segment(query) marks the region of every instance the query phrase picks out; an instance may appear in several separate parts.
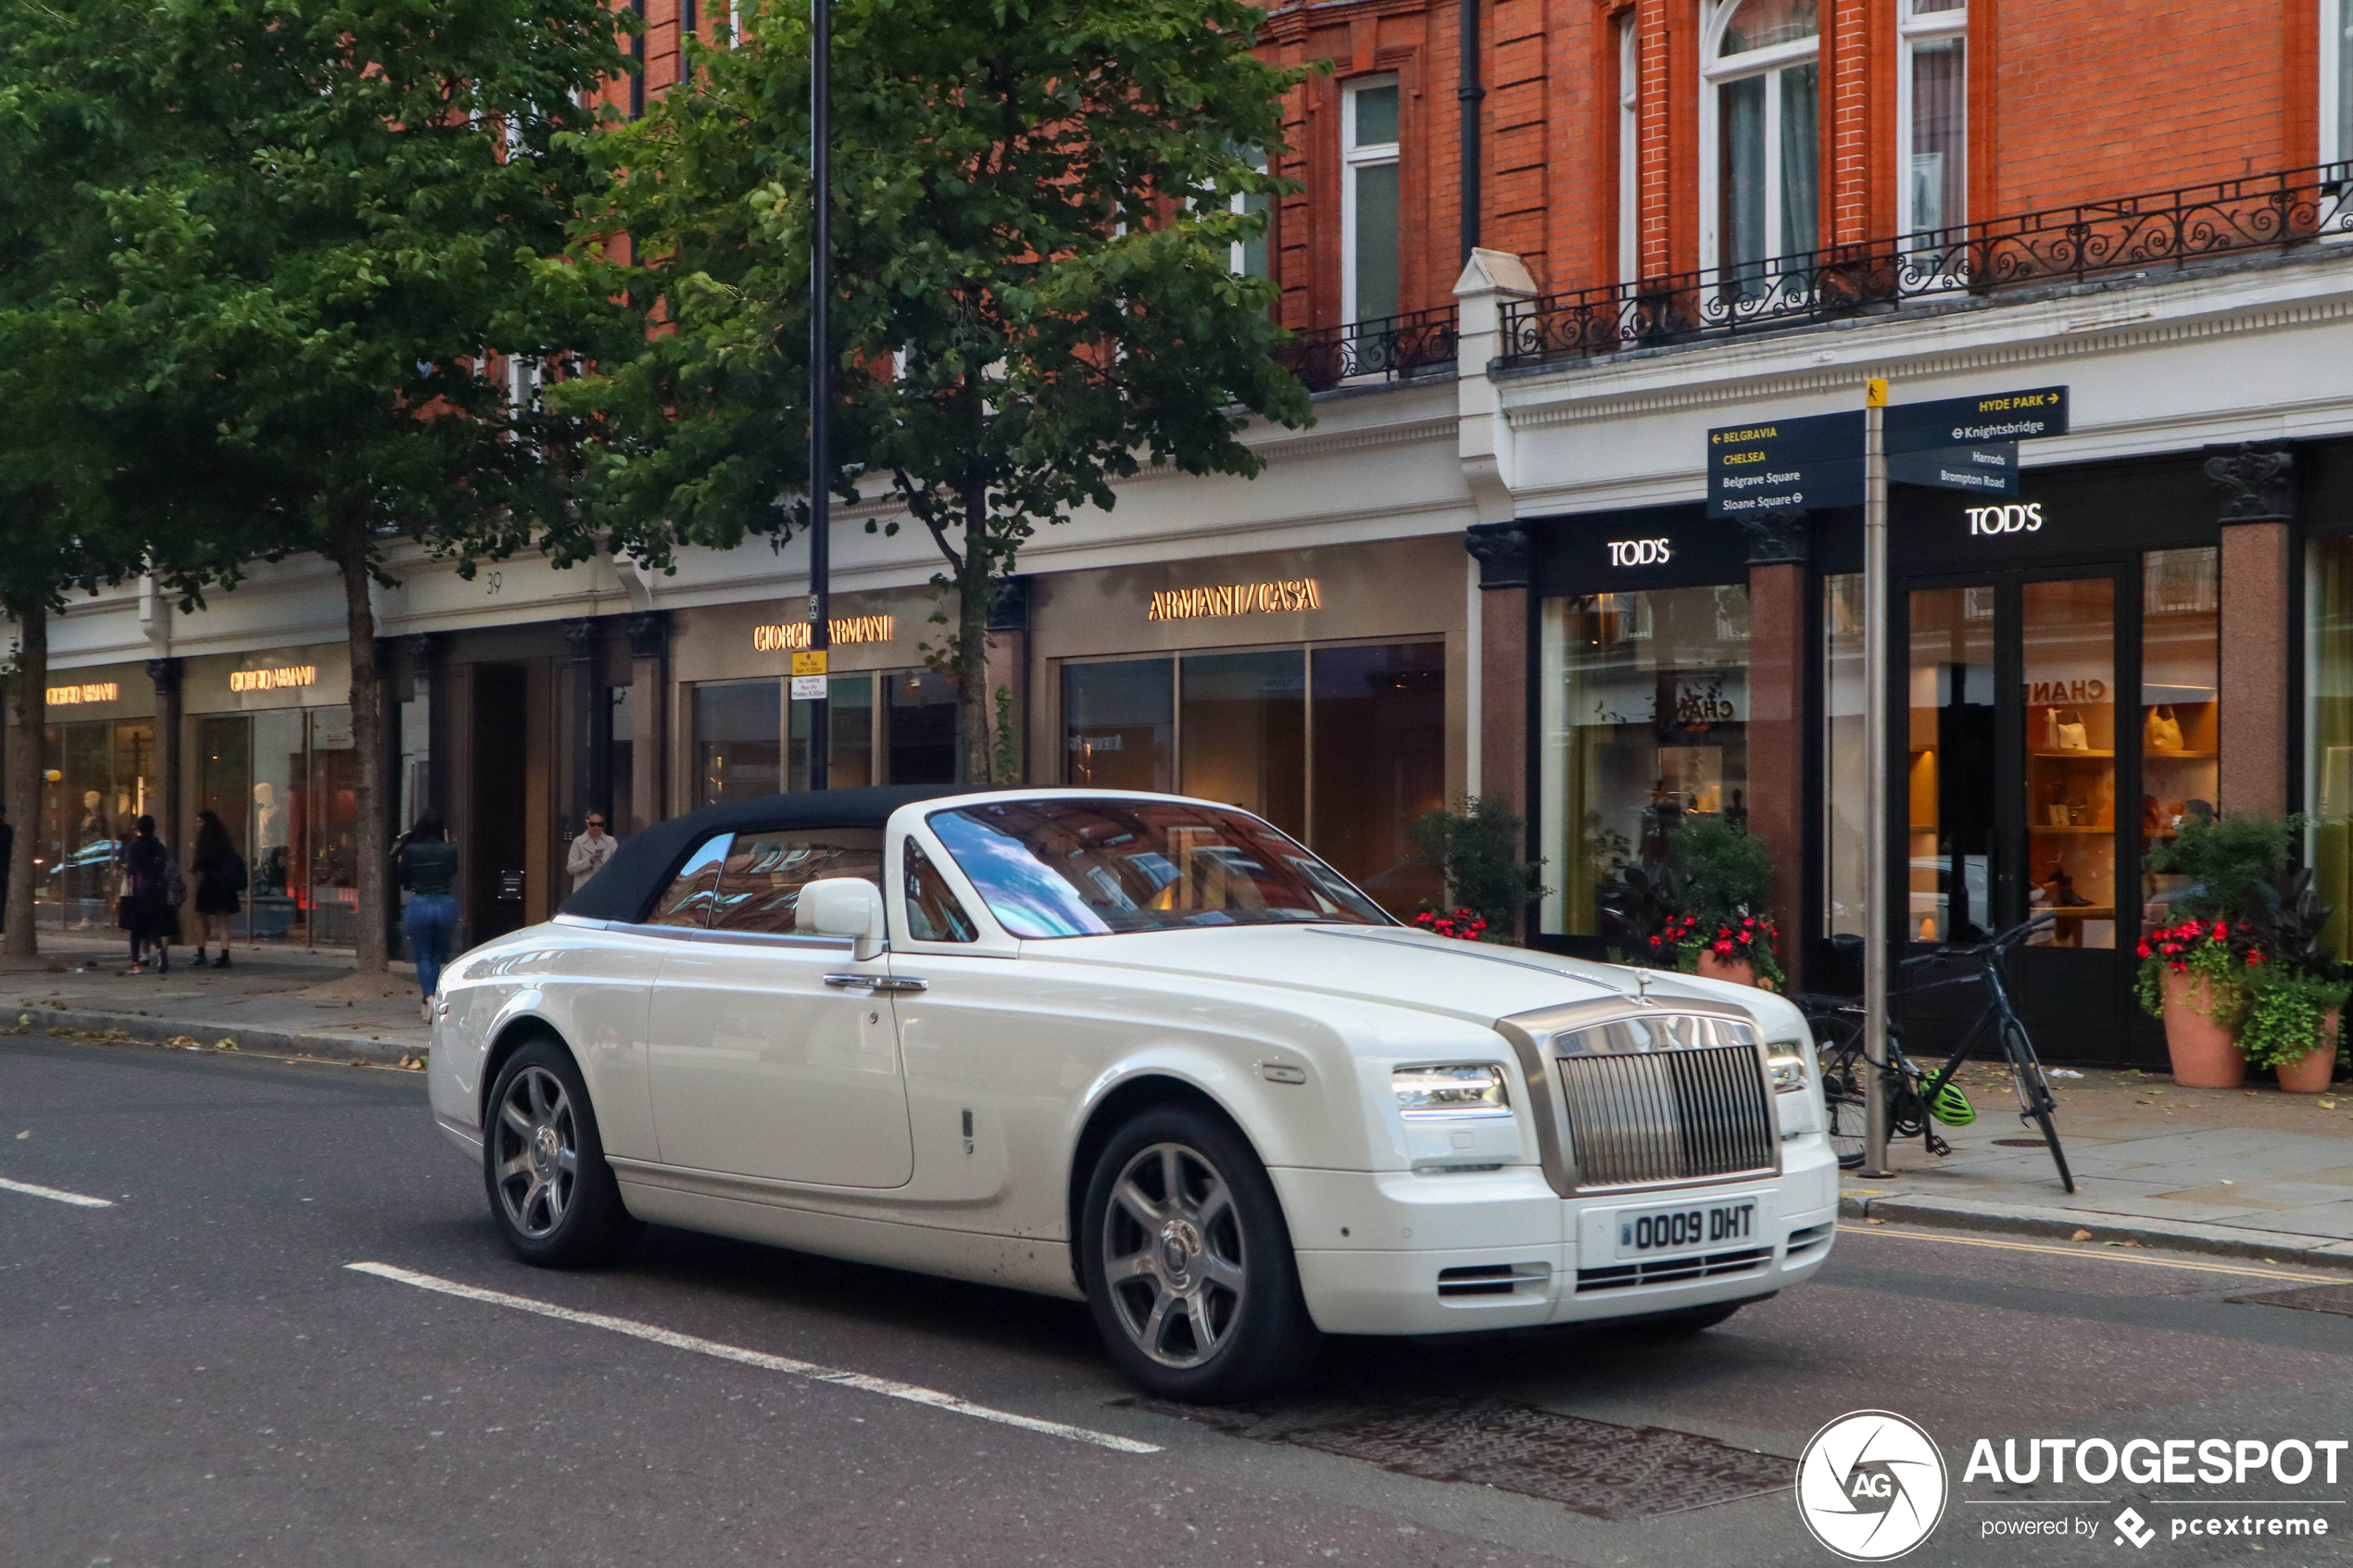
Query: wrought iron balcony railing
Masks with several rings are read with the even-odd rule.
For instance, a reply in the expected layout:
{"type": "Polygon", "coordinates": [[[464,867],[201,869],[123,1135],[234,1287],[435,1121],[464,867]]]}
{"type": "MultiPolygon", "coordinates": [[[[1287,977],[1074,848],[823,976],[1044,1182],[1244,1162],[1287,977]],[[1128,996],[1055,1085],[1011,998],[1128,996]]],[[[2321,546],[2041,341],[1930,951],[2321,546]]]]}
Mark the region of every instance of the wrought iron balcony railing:
{"type": "Polygon", "coordinates": [[[1457,309],[1451,305],[1442,308],[1377,319],[1299,332],[1276,356],[1314,393],[1328,390],[1353,379],[1376,376],[1398,381],[1452,364],[1456,359],[1457,309]]]}
{"type": "Polygon", "coordinates": [[[1562,293],[1506,306],[1498,364],[1512,367],[1897,311],[1907,302],[2080,280],[2097,275],[2192,264],[2233,254],[2302,246],[2353,234],[2353,163],[2337,163],[2143,195],[2018,215],[1969,225],[1652,280],[1562,293]]]}

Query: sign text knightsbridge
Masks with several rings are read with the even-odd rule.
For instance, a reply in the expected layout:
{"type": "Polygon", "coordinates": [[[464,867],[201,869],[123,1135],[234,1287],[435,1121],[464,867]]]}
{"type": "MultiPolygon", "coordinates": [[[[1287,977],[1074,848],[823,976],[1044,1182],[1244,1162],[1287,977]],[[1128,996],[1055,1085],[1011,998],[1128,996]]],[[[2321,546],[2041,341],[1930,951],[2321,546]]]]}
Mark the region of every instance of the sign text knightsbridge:
{"type": "Polygon", "coordinates": [[[1980,1540],[2068,1538],[2082,1543],[2094,1557],[2129,1556],[2173,1542],[2196,1542],[2202,1561],[2211,1561],[2209,1542],[2311,1550],[2345,1533],[2349,1522],[2328,1512],[2347,1507],[2353,1438],[2316,1436],[2244,1435],[2182,1437],[2088,1436],[1976,1437],[1956,1484],[1934,1440],[1916,1423],[1894,1412],[1865,1410],[1831,1421],[1808,1443],[1799,1462],[1796,1499],[1806,1527],[1830,1552],[1852,1562],[1882,1562],[1904,1556],[1937,1531],[1946,1513],[1961,1510],[1960,1527],[1980,1540]],[[2060,1496],[2047,1502],[2020,1488],[2059,1487],[2060,1496]],[[2089,1493],[2113,1485],[2120,1492],[2101,1499],[2089,1493]]]}

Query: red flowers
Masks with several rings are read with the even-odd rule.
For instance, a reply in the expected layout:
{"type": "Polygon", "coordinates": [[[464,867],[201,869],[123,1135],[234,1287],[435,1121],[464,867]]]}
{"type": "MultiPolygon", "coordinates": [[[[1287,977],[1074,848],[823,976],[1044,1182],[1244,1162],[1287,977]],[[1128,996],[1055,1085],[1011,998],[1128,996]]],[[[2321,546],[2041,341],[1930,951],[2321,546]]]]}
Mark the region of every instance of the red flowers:
{"type": "Polygon", "coordinates": [[[1485,919],[1467,908],[1459,908],[1450,912],[1426,910],[1415,917],[1415,924],[1445,937],[1474,942],[1483,940],[1489,925],[1485,919]]]}

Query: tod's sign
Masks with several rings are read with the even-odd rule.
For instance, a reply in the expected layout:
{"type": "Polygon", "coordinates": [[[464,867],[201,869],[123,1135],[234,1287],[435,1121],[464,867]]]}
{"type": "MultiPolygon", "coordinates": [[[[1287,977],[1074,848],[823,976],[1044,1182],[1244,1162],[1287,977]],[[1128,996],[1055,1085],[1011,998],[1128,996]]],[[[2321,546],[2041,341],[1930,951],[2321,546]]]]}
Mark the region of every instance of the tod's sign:
{"type": "Polygon", "coordinates": [[[2042,502],[1967,508],[1965,512],[1971,536],[2038,533],[2045,522],[2042,502]]]}

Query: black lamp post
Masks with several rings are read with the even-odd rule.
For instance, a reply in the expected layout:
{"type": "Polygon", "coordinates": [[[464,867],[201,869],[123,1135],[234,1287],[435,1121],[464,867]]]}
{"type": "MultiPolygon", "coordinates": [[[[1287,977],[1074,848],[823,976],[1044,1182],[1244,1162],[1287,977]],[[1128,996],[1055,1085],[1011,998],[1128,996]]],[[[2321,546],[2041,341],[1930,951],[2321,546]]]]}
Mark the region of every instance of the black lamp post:
{"type": "MultiPolygon", "coordinates": [[[[829,98],[830,0],[812,0],[812,226],[810,417],[811,650],[820,656],[817,661],[829,686],[830,608],[829,477],[830,473],[830,241],[829,98]]],[[[808,785],[812,791],[829,788],[829,698],[823,695],[810,703],[808,785]]]]}

